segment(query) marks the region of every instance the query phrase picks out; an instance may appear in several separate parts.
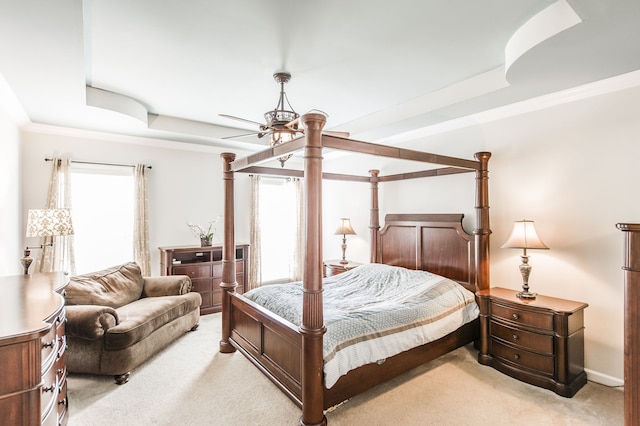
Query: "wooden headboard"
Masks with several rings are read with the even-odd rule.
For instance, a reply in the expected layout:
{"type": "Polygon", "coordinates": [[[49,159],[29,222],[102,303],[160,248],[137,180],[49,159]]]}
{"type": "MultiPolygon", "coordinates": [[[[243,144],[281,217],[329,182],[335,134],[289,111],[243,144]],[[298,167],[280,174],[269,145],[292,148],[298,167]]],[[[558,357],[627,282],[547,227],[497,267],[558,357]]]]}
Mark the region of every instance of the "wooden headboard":
{"type": "Polygon", "coordinates": [[[472,292],[477,292],[476,283],[475,248],[473,236],[464,231],[462,224],[463,214],[387,214],[385,218],[384,226],[379,233],[378,250],[376,262],[403,267],[410,269],[424,270],[453,279],[472,292]]]}

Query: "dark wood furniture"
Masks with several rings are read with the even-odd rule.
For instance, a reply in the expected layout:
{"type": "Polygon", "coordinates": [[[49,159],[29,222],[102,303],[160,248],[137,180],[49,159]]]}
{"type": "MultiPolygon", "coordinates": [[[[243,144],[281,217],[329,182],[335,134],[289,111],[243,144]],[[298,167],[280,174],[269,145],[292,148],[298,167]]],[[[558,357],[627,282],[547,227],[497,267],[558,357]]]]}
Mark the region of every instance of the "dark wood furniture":
{"type": "Polygon", "coordinates": [[[224,211],[222,330],[220,352],[227,353],[239,350],[295,402],[302,407],[301,425],[326,425],[325,409],[421,364],[474,340],[478,330],[477,322],[471,323],[437,341],[388,358],[381,364],[369,364],[351,371],[329,389],[324,388],[322,343],[324,331],[322,284],[322,179],[330,179],[369,183],[371,192],[371,261],[417,269],[424,269],[452,278],[474,292],[489,287],[489,244],[488,163],[491,153],[477,153],[473,161],[341,138],[321,134],[326,118],[323,114],[310,113],[302,116],[305,136],[237,160],[234,153],[223,153],[224,211]],[[302,323],[297,327],[244,298],[236,292],[234,265],[234,176],[236,172],[304,177],[305,228],[302,323]],[[461,215],[388,215],[384,229],[380,230],[378,214],[378,183],[467,172],[475,173],[476,195],[475,203],[476,221],[472,236],[462,230],[461,215]],[[326,148],[381,156],[390,159],[412,160],[411,164],[430,163],[431,169],[379,177],[379,171],[373,169],[368,176],[322,173],[322,151],[326,148]],[[264,166],[265,161],[286,155],[304,149],[304,171],[264,166]]]}
{"type": "MultiPolygon", "coordinates": [[[[222,291],[220,287],[222,280],[222,246],[197,247],[191,246],[178,246],[174,247],[160,247],[161,257],[161,275],[186,275],[190,277],[193,285],[192,290],[201,294],[202,298],[202,304],[200,308],[201,315],[217,312],[221,311],[222,297],[222,291]]],[[[239,286],[235,290],[241,294],[245,289],[248,268],[249,246],[245,244],[235,245],[235,280],[239,286]]]]}
{"type": "Polygon", "coordinates": [[[625,425],[640,425],[640,325],[640,268],[640,224],[620,223],[616,225],[624,234],[624,260],[623,264],[625,297],[624,318],[624,413],[625,425]]]}
{"type": "Polygon", "coordinates": [[[66,425],[68,421],[67,374],[65,359],[66,342],[65,333],[65,315],[64,300],[61,294],[68,283],[68,277],[61,273],[40,274],[0,277],[0,287],[2,294],[0,301],[0,425],[66,425]]]}
{"type": "Polygon", "coordinates": [[[536,299],[523,299],[516,297],[517,291],[495,287],[477,292],[477,296],[480,309],[481,337],[481,347],[477,358],[481,364],[488,365],[519,380],[551,390],[564,397],[571,397],[588,381],[584,369],[584,310],[588,305],[584,303],[538,295],[536,299]]]}
{"type": "Polygon", "coordinates": [[[323,273],[324,277],[330,277],[345,272],[358,266],[362,265],[361,263],[353,262],[349,261],[348,263],[343,263],[339,260],[328,260],[323,262],[323,273]]]}

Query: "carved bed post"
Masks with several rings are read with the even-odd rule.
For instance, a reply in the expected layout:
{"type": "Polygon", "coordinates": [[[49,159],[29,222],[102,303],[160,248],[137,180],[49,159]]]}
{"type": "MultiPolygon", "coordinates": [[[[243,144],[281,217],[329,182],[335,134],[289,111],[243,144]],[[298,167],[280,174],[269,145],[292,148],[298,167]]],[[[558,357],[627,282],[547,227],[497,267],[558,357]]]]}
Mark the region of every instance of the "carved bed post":
{"type": "Polygon", "coordinates": [[[488,162],[491,156],[491,152],[479,152],[474,155],[475,159],[480,162],[480,170],[476,170],[476,227],[474,231],[476,247],[475,250],[476,272],[476,286],[477,290],[485,289],[490,287],[490,275],[489,254],[490,250],[489,237],[491,233],[489,215],[488,178],[488,162]]]}
{"type": "Polygon", "coordinates": [[[234,292],[237,286],[235,267],[235,240],[234,217],[234,173],[231,169],[230,165],[235,159],[236,155],[233,153],[221,153],[221,157],[223,161],[224,206],[224,232],[223,236],[222,279],[220,286],[222,290],[222,334],[218,349],[222,353],[230,353],[236,350],[229,342],[232,327],[231,318],[231,298],[228,294],[234,292]]]}
{"type": "Polygon", "coordinates": [[[640,224],[618,223],[617,228],[624,232],[624,261],[622,269],[624,270],[624,293],[625,297],[624,318],[624,425],[640,425],[640,328],[638,324],[640,320],[640,224]]]}
{"type": "Polygon", "coordinates": [[[378,180],[379,170],[369,170],[370,175],[371,191],[371,199],[370,222],[371,247],[370,260],[371,263],[377,263],[379,260],[379,249],[378,245],[379,241],[379,231],[380,227],[379,222],[378,189],[379,178],[378,180]]]}
{"type": "Polygon", "coordinates": [[[306,251],[303,276],[303,299],[302,322],[300,329],[302,340],[302,414],[299,425],[326,425],[326,418],[323,411],[323,335],[326,331],[323,315],[322,279],[322,129],[327,121],[323,114],[311,113],[302,116],[302,122],[305,129],[306,141],[304,157],[304,185],[306,225],[306,251]]]}

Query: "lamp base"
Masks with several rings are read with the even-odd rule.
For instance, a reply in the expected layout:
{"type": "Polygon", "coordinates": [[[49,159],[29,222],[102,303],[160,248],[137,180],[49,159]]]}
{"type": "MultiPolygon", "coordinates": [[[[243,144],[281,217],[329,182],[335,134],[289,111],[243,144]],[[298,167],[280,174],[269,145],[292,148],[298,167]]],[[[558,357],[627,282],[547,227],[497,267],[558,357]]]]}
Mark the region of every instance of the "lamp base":
{"type": "Polygon", "coordinates": [[[23,267],[24,273],[24,275],[28,275],[28,271],[30,266],[34,259],[30,257],[30,251],[28,248],[24,250],[24,255],[20,260],[21,263],[23,267]]]}
{"type": "Polygon", "coordinates": [[[535,299],[537,295],[537,293],[532,293],[527,290],[525,291],[521,291],[516,294],[516,295],[518,298],[529,299],[535,299]]]}

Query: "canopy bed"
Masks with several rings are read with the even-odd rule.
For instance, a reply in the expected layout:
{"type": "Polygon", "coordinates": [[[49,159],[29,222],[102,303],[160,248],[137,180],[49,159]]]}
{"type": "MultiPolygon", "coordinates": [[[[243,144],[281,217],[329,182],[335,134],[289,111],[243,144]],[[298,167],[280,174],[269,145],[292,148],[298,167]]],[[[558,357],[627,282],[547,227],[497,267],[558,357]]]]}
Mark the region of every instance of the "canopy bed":
{"type": "MultiPolygon", "coordinates": [[[[475,153],[475,161],[444,156],[331,136],[321,133],[327,117],[321,114],[310,113],[303,116],[304,136],[239,159],[233,153],[223,153],[224,211],[222,326],[220,352],[227,353],[239,350],[302,409],[301,425],[318,425],[327,423],[324,410],[413,368],[475,340],[479,329],[478,320],[474,319],[435,340],[358,367],[339,377],[330,387],[325,384],[323,345],[326,331],[323,301],[322,234],[322,179],[328,179],[369,183],[371,192],[370,223],[371,263],[427,271],[454,281],[457,287],[472,295],[479,290],[489,288],[489,246],[488,163],[490,152],[475,153]],[[298,324],[289,321],[235,291],[234,176],[235,172],[304,177],[305,211],[305,255],[303,279],[299,286],[301,304],[298,324]],[[462,214],[387,214],[382,230],[379,222],[378,183],[468,172],[475,173],[476,191],[475,202],[476,224],[472,235],[467,234],[462,227],[462,214]],[[369,171],[369,176],[323,173],[322,161],[323,149],[346,151],[424,163],[426,170],[383,176],[376,170],[369,171]],[[304,149],[304,170],[293,170],[267,167],[261,164],[274,158],[282,158],[304,149]]],[[[335,278],[326,278],[328,287],[335,278]]],[[[351,271],[338,276],[350,277],[351,271]]]]}

